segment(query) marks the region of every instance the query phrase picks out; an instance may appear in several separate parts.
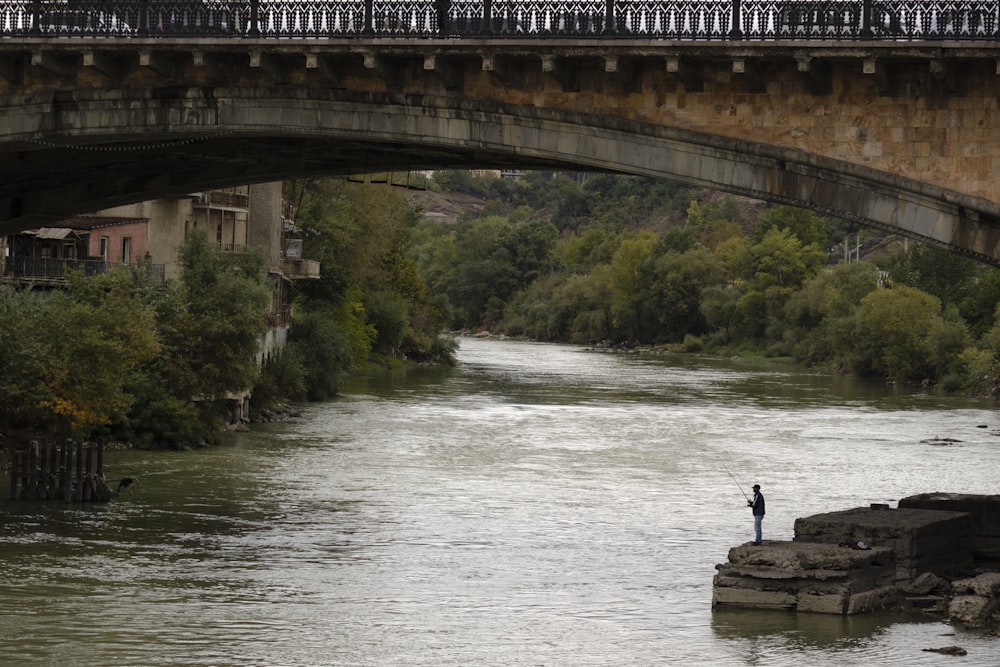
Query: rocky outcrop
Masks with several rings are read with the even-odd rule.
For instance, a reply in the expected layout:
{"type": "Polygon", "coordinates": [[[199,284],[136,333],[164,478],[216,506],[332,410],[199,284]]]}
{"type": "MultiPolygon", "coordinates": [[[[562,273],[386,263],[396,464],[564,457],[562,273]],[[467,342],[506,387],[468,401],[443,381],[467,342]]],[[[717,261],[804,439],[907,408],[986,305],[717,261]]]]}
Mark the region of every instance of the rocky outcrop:
{"type": "Polygon", "coordinates": [[[959,580],[952,583],[952,589],[953,595],[948,610],[951,620],[970,627],[983,627],[999,620],[997,617],[1000,610],[1000,573],[985,573],[975,577],[959,580]]]}
{"type": "Polygon", "coordinates": [[[911,508],[889,509],[884,505],[822,514],[796,519],[794,526],[794,541],[815,542],[832,544],[864,542],[870,545],[891,548],[895,553],[897,572],[897,582],[911,581],[924,572],[931,572],[948,579],[967,573],[973,566],[970,544],[973,527],[972,517],[963,512],[911,508]]]}
{"type": "Polygon", "coordinates": [[[717,566],[713,592],[713,606],[783,609],[838,614],[853,614],[900,603],[948,616],[956,623],[976,628],[1000,623],[1000,573],[992,571],[982,556],[994,556],[993,544],[1000,544],[1000,496],[971,496],[952,494],[925,494],[902,500],[898,509],[878,505],[796,519],[794,540],[790,542],[766,541],[761,547],[748,544],[730,549],[728,562],[717,566]],[[989,571],[967,579],[975,571],[989,571]]]}
{"type": "Polygon", "coordinates": [[[714,580],[713,607],[726,606],[771,609],[781,609],[838,614],[857,614],[894,603],[896,594],[894,585],[896,569],[892,548],[878,548],[859,550],[835,545],[799,542],[765,541],[760,547],[749,544],[730,549],[728,563],[716,565],[718,572],[714,580]]]}

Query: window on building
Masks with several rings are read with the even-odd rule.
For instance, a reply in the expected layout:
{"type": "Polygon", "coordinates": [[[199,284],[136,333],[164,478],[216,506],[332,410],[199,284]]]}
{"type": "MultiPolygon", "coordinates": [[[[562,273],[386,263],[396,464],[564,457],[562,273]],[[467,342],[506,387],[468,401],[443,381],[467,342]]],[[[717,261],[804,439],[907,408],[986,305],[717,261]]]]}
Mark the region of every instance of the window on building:
{"type": "Polygon", "coordinates": [[[77,255],[76,243],[68,241],[63,243],[63,258],[68,259],[75,259],[77,255]]]}
{"type": "Polygon", "coordinates": [[[124,237],[122,240],[122,258],[121,260],[123,264],[129,264],[131,260],[131,241],[130,237],[124,237]]]}
{"type": "Polygon", "coordinates": [[[108,258],[109,246],[109,238],[106,236],[100,236],[100,243],[99,254],[102,259],[106,262],[108,258]]]}

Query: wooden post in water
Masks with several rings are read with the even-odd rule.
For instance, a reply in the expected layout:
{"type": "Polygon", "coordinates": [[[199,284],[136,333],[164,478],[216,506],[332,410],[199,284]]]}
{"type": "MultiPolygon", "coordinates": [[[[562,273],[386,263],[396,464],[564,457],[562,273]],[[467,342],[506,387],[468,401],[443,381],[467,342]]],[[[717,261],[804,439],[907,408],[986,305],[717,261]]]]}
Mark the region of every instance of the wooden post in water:
{"type": "Polygon", "coordinates": [[[75,451],[76,457],[75,466],[76,476],[76,488],[74,496],[74,500],[78,502],[82,502],[83,484],[83,473],[82,469],[83,459],[83,447],[82,442],[76,443],[75,451]]]}
{"type": "Polygon", "coordinates": [[[97,454],[96,473],[102,480],[104,475],[103,469],[104,449],[104,438],[99,438],[97,442],[97,454]]]}
{"type": "Polygon", "coordinates": [[[91,500],[93,485],[92,468],[94,448],[92,447],[86,447],[85,464],[85,476],[84,478],[86,482],[84,486],[82,500],[87,501],[91,500]]]}
{"type": "Polygon", "coordinates": [[[58,493],[59,479],[59,449],[57,440],[49,443],[50,450],[49,463],[49,468],[47,478],[47,482],[49,489],[48,498],[55,499],[58,493]]]}
{"type": "Polygon", "coordinates": [[[17,499],[17,484],[19,461],[19,456],[17,451],[13,444],[10,447],[11,470],[10,468],[10,499],[17,499]]]}
{"type": "Polygon", "coordinates": [[[61,454],[62,466],[61,472],[62,476],[62,482],[63,500],[69,503],[72,499],[72,459],[70,443],[67,441],[62,444],[62,450],[61,454]]]}
{"type": "Polygon", "coordinates": [[[48,473],[50,442],[45,442],[40,446],[39,457],[39,467],[37,472],[38,478],[38,493],[40,499],[48,499],[49,495],[48,473]]]}
{"type": "Polygon", "coordinates": [[[37,441],[30,441],[27,460],[27,465],[24,472],[27,486],[27,499],[37,499],[38,493],[37,476],[34,474],[37,466],[37,453],[38,445],[37,441]]]}

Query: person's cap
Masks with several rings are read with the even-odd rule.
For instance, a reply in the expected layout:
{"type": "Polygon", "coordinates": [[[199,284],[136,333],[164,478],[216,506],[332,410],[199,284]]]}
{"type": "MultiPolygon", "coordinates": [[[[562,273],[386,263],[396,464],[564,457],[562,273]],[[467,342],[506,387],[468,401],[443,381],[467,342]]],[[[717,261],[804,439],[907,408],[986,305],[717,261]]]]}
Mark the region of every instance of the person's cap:
{"type": "Polygon", "coordinates": [[[754,484],[752,488],[756,490],[761,488],[759,484],[754,484]]]}

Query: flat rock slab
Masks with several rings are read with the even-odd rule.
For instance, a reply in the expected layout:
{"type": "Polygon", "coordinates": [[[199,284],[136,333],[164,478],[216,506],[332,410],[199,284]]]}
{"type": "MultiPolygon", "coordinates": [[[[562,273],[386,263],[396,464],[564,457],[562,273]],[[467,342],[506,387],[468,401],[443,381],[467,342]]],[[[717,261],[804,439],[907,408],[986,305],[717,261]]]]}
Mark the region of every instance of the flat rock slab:
{"type": "Polygon", "coordinates": [[[839,571],[866,568],[873,565],[891,564],[894,560],[894,550],[889,547],[875,547],[868,550],[858,550],[833,544],[791,541],[764,541],[760,546],[749,544],[733,547],[729,552],[729,563],[736,566],[763,567],[793,570],[839,571]]]}
{"type": "Polygon", "coordinates": [[[885,547],[860,550],[831,544],[779,541],[766,541],[760,545],[746,544],[732,548],[729,553],[729,562],[718,565],[713,588],[713,606],[771,609],[793,609],[797,611],[836,614],[856,614],[890,604],[895,600],[896,590],[893,584],[895,569],[895,550],[885,547]]]}
{"type": "Polygon", "coordinates": [[[795,524],[795,539],[808,540],[811,535],[829,532],[846,534],[845,529],[889,536],[897,536],[910,534],[930,528],[946,526],[953,523],[964,524],[970,520],[965,512],[930,509],[902,508],[894,509],[857,508],[841,511],[814,515],[796,519],[795,524]]]}

